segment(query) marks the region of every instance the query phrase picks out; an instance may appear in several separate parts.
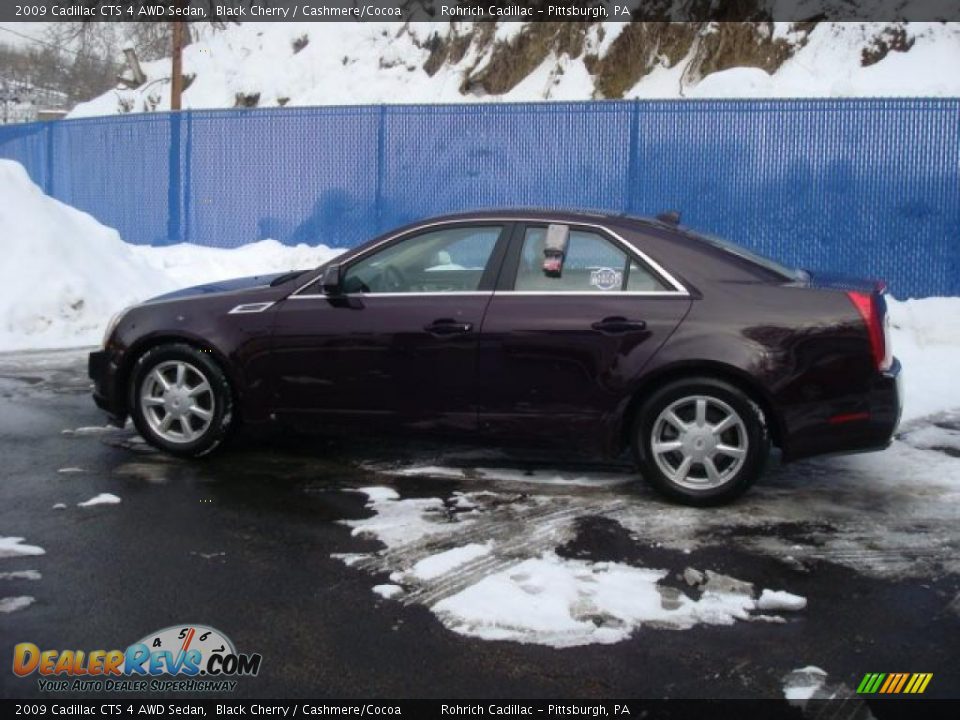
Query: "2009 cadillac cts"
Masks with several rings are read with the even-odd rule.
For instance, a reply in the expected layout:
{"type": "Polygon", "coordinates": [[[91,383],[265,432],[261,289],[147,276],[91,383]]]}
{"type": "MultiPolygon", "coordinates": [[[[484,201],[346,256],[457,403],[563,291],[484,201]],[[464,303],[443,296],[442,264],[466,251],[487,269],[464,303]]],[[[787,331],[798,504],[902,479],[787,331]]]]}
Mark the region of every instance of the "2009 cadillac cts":
{"type": "Polygon", "coordinates": [[[96,403],[121,424],[129,414],[145,440],[172,454],[197,457],[214,449],[241,419],[248,426],[282,423],[298,427],[360,428],[370,436],[382,428],[420,433],[444,431],[501,441],[550,442],[616,456],[630,447],[643,477],[671,498],[694,505],[718,504],[740,495],[761,473],[772,442],[786,461],[826,453],[883,449],[889,444],[900,417],[899,362],[890,355],[883,284],[797,271],[681,226],[675,213],[654,220],[582,213],[508,211],[449,216],[413,224],[376,239],[315,270],[234,280],[174,292],[128,309],[109,323],[103,349],[89,356],[96,403]]]}

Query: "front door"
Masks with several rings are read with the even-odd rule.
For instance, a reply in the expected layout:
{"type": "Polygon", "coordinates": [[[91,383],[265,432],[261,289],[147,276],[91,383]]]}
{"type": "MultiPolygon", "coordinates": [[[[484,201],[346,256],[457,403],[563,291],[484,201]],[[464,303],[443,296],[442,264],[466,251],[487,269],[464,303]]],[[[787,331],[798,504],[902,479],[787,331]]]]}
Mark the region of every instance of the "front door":
{"type": "Polygon", "coordinates": [[[423,430],[472,429],[476,424],[476,356],[480,329],[506,243],[505,224],[453,224],[412,233],[377,246],[348,260],[343,269],[343,295],[331,298],[310,287],[290,297],[279,306],[273,340],[272,383],[277,417],[298,424],[354,424],[416,427],[423,430]]]}

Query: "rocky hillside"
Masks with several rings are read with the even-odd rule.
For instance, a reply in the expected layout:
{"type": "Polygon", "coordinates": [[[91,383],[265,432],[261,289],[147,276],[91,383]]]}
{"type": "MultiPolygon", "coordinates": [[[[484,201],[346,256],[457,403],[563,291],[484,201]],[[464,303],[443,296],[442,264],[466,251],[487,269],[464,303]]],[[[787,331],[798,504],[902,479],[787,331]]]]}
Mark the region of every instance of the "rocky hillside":
{"type": "MultiPolygon", "coordinates": [[[[662,23],[658,22],[552,23],[462,23],[356,24],[334,23],[247,23],[216,32],[207,27],[184,54],[185,108],[262,107],[339,104],[554,100],[617,98],[897,96],[960,96],[960,23],[662,23]]],[[[127,83],[73,110],[72,117],[168,109],[170,62],[143,63],[146,81],[134,88],[127,83]]]]}

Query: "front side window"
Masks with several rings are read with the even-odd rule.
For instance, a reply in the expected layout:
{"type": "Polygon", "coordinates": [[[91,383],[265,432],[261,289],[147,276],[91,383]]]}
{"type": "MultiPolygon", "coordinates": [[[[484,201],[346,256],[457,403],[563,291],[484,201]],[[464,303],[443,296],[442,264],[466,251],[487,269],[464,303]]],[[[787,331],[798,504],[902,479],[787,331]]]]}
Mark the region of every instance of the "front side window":
{"type": "Polygon", "coordinates": [[[502,230],[502,225],[445,228],[424,233],[401,241],[362,259],[346,268],[343,280],[344,291],[348,293],[411,293],[434,292],[468,292],[478,290],[484,272],[502,230]]]}
{"type": "Polygon", "coordinates": [[[660,280],[647,269],[631,259],[625,252],[599,233],[571,229],[560,273],[548,272],[544,266],[547,232],[547,227],[528,227],[525,234],[515,285],[515,291],[536,292],[593,292],[602,293],[623,291],[640,292],[662,291],[667,289],[660,280]]]}

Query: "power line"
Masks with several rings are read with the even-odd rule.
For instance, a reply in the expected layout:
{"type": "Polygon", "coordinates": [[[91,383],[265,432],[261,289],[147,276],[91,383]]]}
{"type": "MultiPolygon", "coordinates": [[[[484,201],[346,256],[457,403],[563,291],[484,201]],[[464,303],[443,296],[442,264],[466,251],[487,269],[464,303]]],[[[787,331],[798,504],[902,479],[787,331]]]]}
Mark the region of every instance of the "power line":
{"type": "Polygon", "coordinates": [[[35,43],[41,44],[57,50],[69,53],[77,57],[81,57],[81,54],[68,48],[22,33],[0,25],[0,30],[4,31],[11,34],[35,43]]]}

